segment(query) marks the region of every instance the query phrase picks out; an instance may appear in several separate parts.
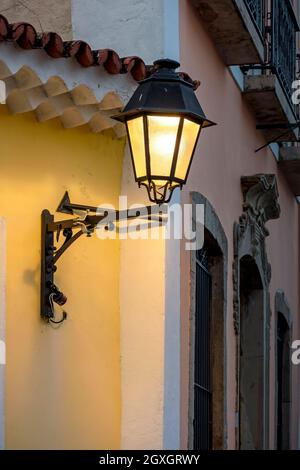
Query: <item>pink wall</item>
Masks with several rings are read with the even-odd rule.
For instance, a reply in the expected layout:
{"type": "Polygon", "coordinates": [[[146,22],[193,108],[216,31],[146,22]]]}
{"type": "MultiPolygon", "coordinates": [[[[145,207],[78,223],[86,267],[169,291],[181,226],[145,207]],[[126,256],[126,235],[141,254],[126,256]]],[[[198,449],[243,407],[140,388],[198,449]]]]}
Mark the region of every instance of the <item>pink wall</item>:
{"type": "MultiPolygon", "coordinates": [[[[272,267],[272,276],[270,292],[272,314],[271,320],[270,407],[270,446],[274,443],[275,376],[274,329],[274,305],[275,293],[278,288],[284,290],[293,315],[293,327],[294,339],[300,338],[298,327],[299,280],[298,273],[298,209],[295,199],[278,167],[273,154],[266,149],[254,154],[254,149],[266,143],[261,133],[255,129],[256,124],[249,108],[243,100],[241,92],[217,52],[194,9],[188,0],[180,0],[181,68],[194,78],[201,80],[202,84],[197,92],[199,100],[208,118],[218,123],[218,126],[204,131],[191,170],[188,182],[182,194],[183,202],[189,202],[189,191],[197,191],[203,194],[213,205],[225,231],[228,241],[228,276],[227,347],[227,406],[228,448],[235,448],[235,338],[233,328],[232,283],[233,239],[233,222],[237,221],[242,211],[242,196],[240,182],[241,176],[259,173],[274,173],[277,177],[280,198],[281,212],[280,219],[267,223],[271,233],[267,240],[268,257],[272,267]]],[[[184,376],[182,395],[182,445],[186,447],[188,427],[187,411],[188,407],[188,371],[189,289],[189,252],[182,251],[182,372],[184,376]]],[[[297,419],[299,394],[296,385],[296,366],[293,366],[294,381],[293,394],[293,445],[297,446],[297,419]]]]}

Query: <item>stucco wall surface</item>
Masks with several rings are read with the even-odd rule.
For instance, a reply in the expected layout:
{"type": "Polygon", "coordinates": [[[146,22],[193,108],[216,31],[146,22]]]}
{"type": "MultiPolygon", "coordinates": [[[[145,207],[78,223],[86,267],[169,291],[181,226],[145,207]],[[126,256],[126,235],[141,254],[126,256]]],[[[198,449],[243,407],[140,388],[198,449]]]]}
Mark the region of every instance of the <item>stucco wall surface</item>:
{"type": "Polygon", "coordinates": [[[51,32],[53,31],[61,34],[64,39],[68,40],[72,38],[71,13],[71,0],[22,0],[1,0],[0,13],[6,16],[11,23],[16,22],[27,22],[33,25],[37,31],[51,32]]]}
{"type": "MultiPolygon", "coordinates": [[[[278,167],[274,156],[268,148],[257,153],[253,152],[265,142],[260,132],[256,130],[256,123],[250,109],[243,100],[241,92],[227,68],[222,61],[190,1],[183,0],[179,2],[180,8],[181,64],[194,79],[201,79],[201,85],[196,94],[208,117],[219,125],[203,132],[192,166],[188,182],[183,193],[183,201],[189,202],[190,191],[198,191],[208,199],[215,209],[226,233],[229,248],[227,314],[227,404],[228,444],[229,448],[234,448],[235,420],[235,339],[233,327],[232,280],[233,240],[233,223],[237,221],[242,212],[241,176],[259,173],[274,173],[277,178],[281,211],[280,219],[268,222],[270,234],[266,242],[268,255],[272,268],[272,278],[270,286],[271,307],[272,311],[270,341],[270,445],[274,446],[275,378],[275,366],[274,297],[277,289],[282,289],[286,294],[294,319],[294,338],[299,337],[298,318],[299,307],[298,222],[298,209],[296,201],[278,167]]],[[[188,383],[188,330],[190,265],[188,252],[182,252],[182,313],[184,320],[182,351],[183,357],[183,384],[188,383]]],[[[297,446],[297,415],[298,411],[297,368],[293,366],[293,446],[297,446]]],[[[186,385],[183,385],[182,444],[186,443],[187,435],[187,410],[188,396],[186,385]]]]}
{"type": "Polygon", "coordinates": [[[111,0],[90,0],[86,1],[78,0],[72,0],[72,14],[73,38],[81,38],[89,42],[93,47],[102,48],[111,48],[116,50],[120,56],[141,56],[146,63],[151,63],[156,59],[162,56],[164,51],[163,46],[164,4],[164,0],[123,0],[119,1],[111,0]]]}
{"type": "MultiPolygon", "coordinates": [[[[119,242],[115,240],[99,240],[95,235],[91,238],[81,237],[59,260],[55,281],[68,298],[65,308],[69,318],[59,327],[45,324],[40,318],[41,211],[47,207],[53,214],[65,191],[69,190],[71,201],[93,205],[110,204],[118,207],[124,142],[113,137],[110,133],[95,136],[86,127],[66,131],[56,119],[46,124],[37,123],[34,115],[10,116],[3,105],[0,110],[1,130],[0,214],[7,226],[6,248],[7,270],[5,282],[6,304],[6,332],[7,360],[5,378],[5,448],[10,449],[64,449],[119,448],[121,401],[120,375],[119,306],[119,242]]],[[[65,217],[61,214],[55,214],[56,221],[65,217]]]]}

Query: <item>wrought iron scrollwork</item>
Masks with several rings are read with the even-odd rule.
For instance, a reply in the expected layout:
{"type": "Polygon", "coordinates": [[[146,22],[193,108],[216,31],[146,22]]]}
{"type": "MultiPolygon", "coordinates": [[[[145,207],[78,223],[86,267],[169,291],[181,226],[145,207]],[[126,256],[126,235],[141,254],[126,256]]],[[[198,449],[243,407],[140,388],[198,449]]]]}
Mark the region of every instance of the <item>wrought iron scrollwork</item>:
{"type": "Polygon", "coordinates": [[[272,0],[271,20],[272,24],[271,31],[271,65],[274,69],[288,98],[291,99],[292,91],[292,83],[296,78],[296,33],[298,28],[295,20],[290,1],[272,0]]]}
{"type": "Polygon", "coordinates": [[[278,79],[288,101],[296,116],[298,115],[298,109],[292,102],[292,84],[297,78],[296,34],[299,30],[299,26],[290,0],[272,0],[270,3],[265,0],[244,0],[248,11],[257,30],[258,31],[265,46],[265,57],[263,63],[252,65],[245,64],[242,68],[245,73],[253,73],[257,70],[261,70],[263,74],[274,74],[278,79]]]}
{"type": "Polygon", "coordinates": [[[145,219],[148,221],[154,221],[160,225],[164,224],[167,220],[165,216],[168,209],[167,205],[158,205],[138,208],[131,211],[113,211],[96,207],[72,204],[66,192],[57,210],[57,211],[78,216],[75,218],[58,221],[54,221],[54,216],[47,210],[42,211],[42,240],[41,253],[42,257],[41,264],[41,316],[46,320],[55,323],[60,323],[66,319],[66,312],[63,312],[63,316],[61,320],[55,321],[54,303],[61,306],[66,303],[67,298],[54,283],[54,274],[57,269],[56,263],[66,250],[82,235],[91,236],[97,227],[101,225],[106,228],[114,227],[115,223],[124,220],[139,218],[145,219]],[[61,240],[61,235],[65,238],[58,248],[54,244],[54,238],[57,245],[61,240]],[[94,212],[97,215],[89,215],[94,212]]]}
{"type": "Polygon", "coordinates": [[[250,14],[252,18],[252,19],[261,35],[263,35],[264,31],[264,16],[265,0],[245,0],[245,3],[250,14]]]}

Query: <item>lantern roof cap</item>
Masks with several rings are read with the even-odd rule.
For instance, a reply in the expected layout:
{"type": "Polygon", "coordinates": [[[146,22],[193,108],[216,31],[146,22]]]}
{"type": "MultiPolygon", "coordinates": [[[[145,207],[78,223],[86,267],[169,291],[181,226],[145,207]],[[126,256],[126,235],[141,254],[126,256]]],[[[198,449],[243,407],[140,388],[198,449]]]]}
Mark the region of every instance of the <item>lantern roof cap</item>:
{"type": "Polygon", "coordinates": [[[172,59],[164,58],[163,59],[159,59],[153,62],[154,67],[161,68],[174,69],[174,70],[180,67],[180,63],[179,62],[172,59]]]}
{"type": "Polygon", "coordinates": [[[154,62],[152,72],[150,76],[140,82],[138,87],[125,107],[123,112],[112,117],[122,122],[139,115],[147,114],[174,115],[185,116],[203,124],[204,128],[215,124],[208,120],[205,115],[195,94],[193,84],[189,81],[185,80],[181,74],[175,70],[181,65],[178,62],[170,59],[160,59],[154,62]]]}

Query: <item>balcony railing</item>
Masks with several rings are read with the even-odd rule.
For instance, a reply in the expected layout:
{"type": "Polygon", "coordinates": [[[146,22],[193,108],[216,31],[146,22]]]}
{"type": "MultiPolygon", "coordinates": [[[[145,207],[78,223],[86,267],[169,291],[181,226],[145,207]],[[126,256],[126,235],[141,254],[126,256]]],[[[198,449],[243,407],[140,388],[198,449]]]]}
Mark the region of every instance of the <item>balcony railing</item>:
{"type": "MultiPolygon", "coordinates": [[[[261,24],[265,48],[265,55],[264,62],[260,64],[245,66],[242,69],[248,77],[253,77],[252,80],[246,78],[246,82],[253,93],[257,93],[257,97],[255,109],[258,120],[268,122],[273,119],[279,122],[283,122],[281,110],[283,110],[288,121],[293,122],[298,119],[299,111],[299,106],[292,103],[292,95],[294,91],[292,87],[293,82],[297,79],[297,65],[296,34],[299,29],[298,22],[294,12],[292,4],[290,0],[272,0],[271,2],[255,0],[243,0],[251,12],[253,20],[261,24]],[[264,90],[266,97],[270,95],[271,88],[273,89],[275,100],[269,102],[268,107],[266,102],[259,104],[259,98],[264,90]],[[279,107],[275,104],[277,100],[279,107]]],[[[292,140],[294,131],[287,137],[292,140]]]]}
{"type": "Polygon", "coordinates": [[[291,99],[292,93],[292,83],[296,78],[296,33],[299,29],[298,25],[290,0],[272,0],[271,19],[270,57],[270,63],[272,70],[272,72],[276,74],[289,100],[291,99]]]}
{"type": "Polygon", "coordinates": [[[250,73],[254,70],[261,69],[263,74],[275,74],[279,80],[288,100],[291,101],[292,91],[292,84],[296,77],[296,34],[299,29],[298,23],[290,0],[273,0],[269,3],[264,0],[244,0],[245,3],[252,18],[263,37],[266,48],[265,64],[250,67],[250,73]]]}
{"type": "Polygon", "coordinates": [[[264,22],[265,4],[265,0],[245,0],[245,2],[246,6],[257,29],[261,36],[262,38],[264,34],[264,22]]]}

